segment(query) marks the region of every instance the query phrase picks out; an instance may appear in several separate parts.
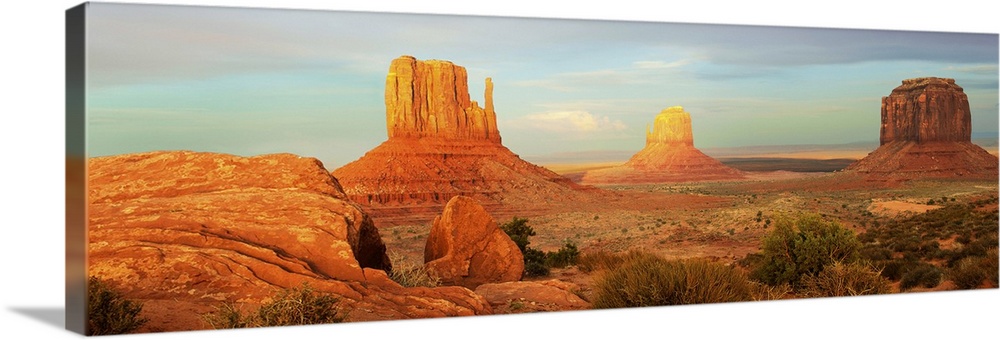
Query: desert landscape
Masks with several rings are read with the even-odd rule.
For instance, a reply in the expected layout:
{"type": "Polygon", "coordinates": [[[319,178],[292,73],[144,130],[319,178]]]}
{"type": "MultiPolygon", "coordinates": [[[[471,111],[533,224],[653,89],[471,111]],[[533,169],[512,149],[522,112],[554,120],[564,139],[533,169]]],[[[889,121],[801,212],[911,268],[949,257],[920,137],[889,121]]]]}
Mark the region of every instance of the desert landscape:
{"type": "Polygon", "coordinates": [[[67,157],[67,235],[86,233],[79,245],[67,242],[67,259],[77,255],[87,267],[67,265],[67,289],[86,289],[87,336],[593,310],[998,288],[998,223],[997,35],[989,34],[564,20],[87,3],[84,79],[79,121],[77,152],[67,157]]]}
{"type": "Polygon", "coordinates": [[[644,148],[620,162],[532,164],[505,147],[496,121],[503,108],[495,108],[492,79],[485,79],[484,106],[470,99],[466,68],[447,61],[402,56],[389,63],[385,88],[386,140],[359,159],[329,170],[318,159],[285,153],[247,157],[200,151],[158,151],[89,158],[87,166],[88,257],[92,307],[89,328],[95,334],[167,331],[479,315],[986,288],[997,288],[997,156],[970,141],[971,121],[965,92],[952,78],[908,78],[882,99],[880,145],[872,150],[756,150],[716,159],[696,148],[691,126],[697,116],[676,105],[651,114],[644,148]]]}

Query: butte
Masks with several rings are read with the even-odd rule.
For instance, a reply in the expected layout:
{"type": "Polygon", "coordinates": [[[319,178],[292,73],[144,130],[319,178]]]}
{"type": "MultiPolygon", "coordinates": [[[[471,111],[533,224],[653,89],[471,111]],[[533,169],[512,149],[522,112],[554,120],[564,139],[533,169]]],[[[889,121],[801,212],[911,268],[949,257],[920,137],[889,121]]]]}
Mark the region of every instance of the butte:
{"type": "Polygon", "coordinates": [[[552,202],[579,199],[594,189],[579,185],[549,170],[525,161],[501,144],[493,103],[493,84],[491,78],[485,78],[485,108],[469,98],[466,68],[441,60],[418,60],[411,56],[402,56],[392,60],[386,80],[385,93],[387,140],[357,159],[333,171],[349,198],[367,208],[379,223],[399,223],[432,218],[454,196],[461,195],[473,198],[493,213],[501,209],[517,211],[519,207],[535,207],[552,202]]]}
{"type": "Polygon", "coordinates": [[[901,85],[892,90],[891,95],[882,98],[881,113],[880,147],[846,168],[844,172],[854,172],[862,175],[869,181],[894,182],[925,178],[998,179],[998,158],[971,142],[971,114],[967,96],[962,88],[949,78],[926,77],[903,80],[901,85]]]}
{"type": "Polygon", "coordinates": [[[581,184],[632,184],[740,179],[745,178],[742,172],[724,165],[717,160],[706,155],[694,147],[690,114],[679,105],[662,110],[655,118],[652,130],[647,126],[645,147],[622,165],[610,168],[588,171],[581,179],[581,184]]]}

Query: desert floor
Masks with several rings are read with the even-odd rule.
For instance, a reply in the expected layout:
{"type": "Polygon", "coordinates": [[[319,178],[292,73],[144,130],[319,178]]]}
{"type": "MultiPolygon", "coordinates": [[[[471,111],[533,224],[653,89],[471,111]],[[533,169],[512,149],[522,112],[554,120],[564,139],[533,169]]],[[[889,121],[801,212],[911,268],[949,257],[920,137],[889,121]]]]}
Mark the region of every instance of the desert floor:
{"type": "MultiPolygon", "coordinates": [[[[617,252],[636,249],[656,253],[669,258],[705,258],[729,263],[758,251],[761,239],[774,219],[781,215],[802,212],[818,213],[860,233],[873,222],[923,212],[940,206],[927,203],[931,200],[968,201],[996,195],[999,186],[993,181],[921,180],[880,188],[856,184],[842,184],[837,172],[748,171],[748,179],[736,181],[679,183],[648,185],[614,185],[600,187],[618,195],[615,199],[599,202],[584,202],[556,209],[532,212],[523,210],[516,215],[527,219],[537,234],[530,238],[530,246],[545,251],[555,251],[567,242],[573,242],[584,252],[603,250],[617,252]]],[[[424,246],[430,227],[429,223],[380,227],[380,232],[389,252],[407,262],[422,263],[424,246]]],[[[574,268],[553,270],[546,279],[555,278],[576,283],[581,286],[584,294],[589,292],[591,277],[574,268]]],[[[615,165],[602,164],[561,164],[549,168],[562,174],[572,174],[580,171],[615,165]]],[[[494,216],[498,224],[509,221],[514,215],[499,213],[494,216]]],[[[823,168],[827,158],[805,160],[823,168]]],[[[796,158],[789,161],[802,163],[804,158],[796,158]]]]}

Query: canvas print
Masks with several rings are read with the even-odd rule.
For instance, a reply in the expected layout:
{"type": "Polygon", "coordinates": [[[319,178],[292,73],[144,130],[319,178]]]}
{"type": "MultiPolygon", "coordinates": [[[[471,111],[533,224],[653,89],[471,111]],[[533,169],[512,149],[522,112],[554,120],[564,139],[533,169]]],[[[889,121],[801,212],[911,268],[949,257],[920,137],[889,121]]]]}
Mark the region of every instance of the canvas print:
{"type": "Polygon", "coordinates": [[[85,253],[86,262],[66,269],[84,318],[80,331],[88,335],[159,332],[644,307],[998,288],[998,34],[865,30],[210,7],[88,3],[69,11],[67,35],[83,39],[74,61],[81,69],[67,93],[68,176],[68,226],[86,237],[68,241],[67,251],[85,253]]]}

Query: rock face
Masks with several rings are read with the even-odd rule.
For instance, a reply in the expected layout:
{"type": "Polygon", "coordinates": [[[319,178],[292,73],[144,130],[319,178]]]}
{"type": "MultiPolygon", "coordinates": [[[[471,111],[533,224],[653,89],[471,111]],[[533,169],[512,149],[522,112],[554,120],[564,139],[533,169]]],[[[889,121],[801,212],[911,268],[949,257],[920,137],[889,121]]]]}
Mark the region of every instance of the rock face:
{"type": "Polygon", "coordinates": [[[543,281],[525,281],[483,284],[476,288],[475,292],[488,300],[495,312],[503,314],[548,311],[582,310],[589,309],[591,305],[576,293],[581,290],[578,285],[558,280],[547,280],[543,281]]]}
{"type": "Polygon", "coordinates": [[[521,279],[524,269],[523,256],[515,243],[497,225],[491,216],[473,199],[463,196],[455,196],[446,205],[441,215],[435,218],[426,243],[424,256],[425,266],[429,273],[441,279],[442,283],[448,285],[458,285],[471,288],[487,283],[517,281],[521,279]]]}
{"type": "Polygon", "coordinates": [[[845,170],[867,175],[870,180],[902,181],[920,178],[971,178],[994,179],[998,177],[998,158],[971,142],[971,115],[967,97],[963,90],[953,79],[928,77],[904,80],[888,97],[883,97],[881,111],[880,147],[861,160],[849,166],[845,170]]]}
{"type": "Polygon", "coordinates": [[[606,169],[595,170],[586,172],[580,181],[584,184],[629,184],[738,179],[744,178],[742,172],[724,165],[720,162],[706,155],[694,147],[690,114],[677,105],[663,110],[655,117],[652,129],[647,128],[645,147],[633,156],[623,165],[606,169]]]}
{"type": "Polygon", "coordinates": [[[97,276],[121,290],[126,297],[146,302],[145,316],[151,319],[148,332],[207,328],[198,314],[210,312],[223,302],[256,304],[274,295],[278,290],[308,283],[315,289],[340,295],[349,320],[371,320],[485,314],[492,313],[486,302],[465,288],[418,289],[404,288],[387,279],[386,271],[392,270],[383,243],[369,216],[347,199],[336,180],[314,159],[285,154],[245,158],[232,155],[188,152],[152,152],[89,159],[88,169],[88,275],[97,276]]]}
{"type": "Polygon", "coordinates": [[[478,103],[469,99],[465,68],[446,61],[419,61],[409,55],[392,60],[386,82],[386,116],[388,140],[368,152],[364,156],[333,171],[350,199],[363,205],[382,223],[413,222],[392,220],[393,217],[427,219],[433,217],[448,200],[457,195],[471,196],[489,209],[498,209],[499,205],[522,203],[543,204],[547,201],[578,198],[584,188],[546,169],[524,161],[500,143],[501,139],[497,128],[492,96],[493,87],[491,79],[486,79],[485,108],[479,107],[478,103]]]}
{"type": "Polygon", "coordinates": [[[411,56],[403,56],[392,61],[386,80],[385,97],[388,138],[434,138],[484,141],[499,144],[500,137],[496,124],[496,115],[493,109],[492,96],[492,79],[486,78],[485,109],[478,106],[477,102],[470,100],[466,69],[447,61],[436,60],[420,61],[411,56]]]}
{"type": "Polygon", "coordinates": [[[906,79],[886,97],[882,98],[881,117],[880,144],[885,145],[894,142],[969,142],[971,138],[971,115],[968,99],[963,89],[955,83],[954,79],[928,77],[926,78],[906,79]]]}

